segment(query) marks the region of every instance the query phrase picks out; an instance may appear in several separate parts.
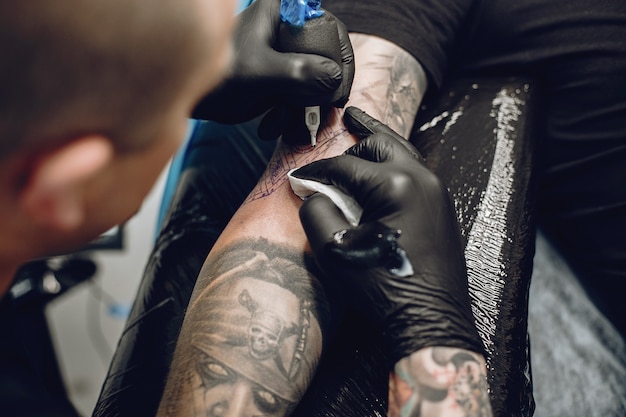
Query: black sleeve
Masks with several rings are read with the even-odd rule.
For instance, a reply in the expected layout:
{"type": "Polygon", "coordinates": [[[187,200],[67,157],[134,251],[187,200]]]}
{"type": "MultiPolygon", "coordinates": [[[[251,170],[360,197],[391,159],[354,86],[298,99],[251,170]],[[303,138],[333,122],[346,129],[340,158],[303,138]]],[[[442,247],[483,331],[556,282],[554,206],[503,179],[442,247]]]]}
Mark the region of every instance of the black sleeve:
{"type": "Polygon", "coordinates": [[[348,31],[378,36],[392,42],[401,47],[411,54],[421,63],[429,77],[430,85],[436,87],[440,86],[447,68],[449,57],[458,41],[459,33],[463,31],[467,17],[475,6],[476,0],[367,0],[328,0],[322,5],[347,25],[348,31]]]}

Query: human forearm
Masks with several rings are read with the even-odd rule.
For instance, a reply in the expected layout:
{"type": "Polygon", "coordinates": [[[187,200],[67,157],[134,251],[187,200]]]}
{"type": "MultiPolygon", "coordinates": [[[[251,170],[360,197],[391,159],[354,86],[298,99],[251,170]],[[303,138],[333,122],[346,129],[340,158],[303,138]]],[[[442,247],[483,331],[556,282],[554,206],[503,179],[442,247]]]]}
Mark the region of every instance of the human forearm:
{"type": "Polygon", "coordinates": [[[231,415],[244,417],[258,415],[289,416],[304,393],[312,377],[322,350],[322,344],[330,314],[324,291],[314,272],[308,271],[301,250],[259,238],[240,240],[212,253],[203,269],[185,317],[164,395],[158,415],[205,416],[231,415]]]}
{"type": "MultiPolygon", "coordinates": [[[[160,410],[161,415],[191,415],[222,412],[226,409],[239,410],[237,415],[250,416],[252,406],[272,415],[288,415],[306,387],[319,358],[328,326],[329,315],[326,295],[318,280],[317,273],[305,259],[308,245],[297,215],[301,201],[291,192],[286,175],[289,170],[315,160],[340,154],[357,140],[345,130],[340,111],[332,110],[326,125],[319,133],[317,147],[279,144],[265,174],[229,223],[214,246],[200,275],[181,332],[160,410]],[[258,330],[259,319],[281,316],[283,333],[276,335],[275,342],[280,341],[284,349],[276,355],[254,343],[252,333],[258,330]],[[264,270],[271,269],[272,262],[289,265],[301,278],[289,276],[287,280],[267,281],[264,270]],[[257,377],[256,369],[263,369],[264,378],[257,377]],[[242,248],[246,248],[245,256],[237,260],[242,248]],[[270,368],[277,372],[273,377],[270,368]]],[[[385,114],[392,125],[406,135],[410,130],[423,90],[415,64],[400,49],[385,41],[356,35],[354,40],[357,44],[356,57],[358,69],[350,103],[363,106],[378,114],[385,114]]]]}
{"type": "Polygon", "coordinates": [[[329,126],[320,134],[317,148],[279,144],[261,180],[232,218],[211,251],[199,276],[181,331],[160,409],[160,415],[221,415],[226,412],[245,417],[253,415],[289,415],[305,391],[316,367],[331,320],[327,296],[316,272],[306,257],[307,243],[298,219],[299,200],[290,190],[286,175],[287,171],[315,159],[340,153],[355,141],[343,128],[338,128],[335,118],[339,115],[332,112],[329,126]]]}

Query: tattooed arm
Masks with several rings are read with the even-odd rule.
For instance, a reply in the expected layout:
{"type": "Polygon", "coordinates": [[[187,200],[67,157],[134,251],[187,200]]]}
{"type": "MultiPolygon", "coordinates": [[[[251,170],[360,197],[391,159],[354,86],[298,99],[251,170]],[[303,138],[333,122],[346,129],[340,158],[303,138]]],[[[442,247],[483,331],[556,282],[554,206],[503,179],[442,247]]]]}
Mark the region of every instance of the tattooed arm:
{"type": "Polygon", "coordinates": [[[307,388],[319,360],[331,319],[327,296],[312,262],[307,261],[307,241],[298,218],[300,199],[291,192],[286,175],[289,169],[319,158],[339,154],[355,141],[337,121],[338,114],[331,113],[331,124],[319,135],[317,147],[279,144],[261,180],[232,218],[207,257],[193,292],[177,344],[158,416],[289,416],[307,388]]]}
{"type": "MultiPolygon", "coordinates": [[[[159,412],[163,416],[186,415],[219,416],[223,415],[254,416],[278,416],[289,415],[307,388],[319,360],[332,318],[327,296],[320,282],[321,277],[306,257],[310,250],[298,216],[301,201],[291,192],[286,175],[289,170],[315,160],[340,154],[357,141],[343,126],[340,110],[334,110],[320,133],[316,147],[279,144],[262,178],[224,230],[208,257],[198,279],[182,328],[159,412]]],[[[404,136],[408,135],[426,86],[424,72],[413,58],[395,45],[378,38],[362,35],[350,35],[355,50],[356,70],[350,102],[383,119],[404,136]]]]}

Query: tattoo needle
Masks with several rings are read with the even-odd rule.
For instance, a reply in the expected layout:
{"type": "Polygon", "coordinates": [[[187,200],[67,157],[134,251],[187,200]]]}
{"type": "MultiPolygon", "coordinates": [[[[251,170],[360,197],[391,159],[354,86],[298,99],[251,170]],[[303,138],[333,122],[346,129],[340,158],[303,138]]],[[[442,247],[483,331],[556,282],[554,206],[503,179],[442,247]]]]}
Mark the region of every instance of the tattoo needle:
{"type": "MultiPolygon", "coordinates": [[[[343,61],[340,50],[338,53],[336,46],[340,43],[338,37],[337,22],[335,18],[321,9],[321,0],[281,0],[280,9],[280,15],[282,22],[279,28],[277,50],[283,52],[295,52],[319,55],[331,59],[341,67],[343,61]]],[[[310,134],[310,142],[312,147],[316,146],[316,138],[321,122],[321,110],[319,105],[305,107],[305,124],[310,134]]]]}
{"type": "Polygon", "coordinates": [[[305,124],[309,131],[310,135],[310,142],[312,147],[316,147],[316,138],[320,124],[320,106],[309,106],[305,108],[305,124]]]}

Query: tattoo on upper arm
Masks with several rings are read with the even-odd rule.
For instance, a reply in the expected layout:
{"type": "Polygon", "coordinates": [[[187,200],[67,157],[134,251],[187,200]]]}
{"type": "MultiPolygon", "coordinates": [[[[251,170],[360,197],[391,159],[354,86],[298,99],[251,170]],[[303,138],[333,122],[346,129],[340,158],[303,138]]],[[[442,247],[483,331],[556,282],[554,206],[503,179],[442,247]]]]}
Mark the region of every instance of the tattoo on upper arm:
{"type": "Polygon", "coordinates": [[[463,349],[442,347],[425,348],[398,362],[391,377],[389,416],[394,417],[422,417],[451,415],[469,417],[487,417],[492,415],[485,367],[480,355],[463,349]]]}
{"type": "Polygon", "coordinates": [[[210,416],[236,415],[245,417],[256,416],[288,416],[304,393],[313,375],[322,350],[322,330],[329,317],[329,310],[321,287],[317,279],[306,269],[302,253],[259,240],[241,242],[228,248],[203,269],[200,278],[202,291],[194,295],[187,312],[161,408],[163,415],[210,416]]]}

